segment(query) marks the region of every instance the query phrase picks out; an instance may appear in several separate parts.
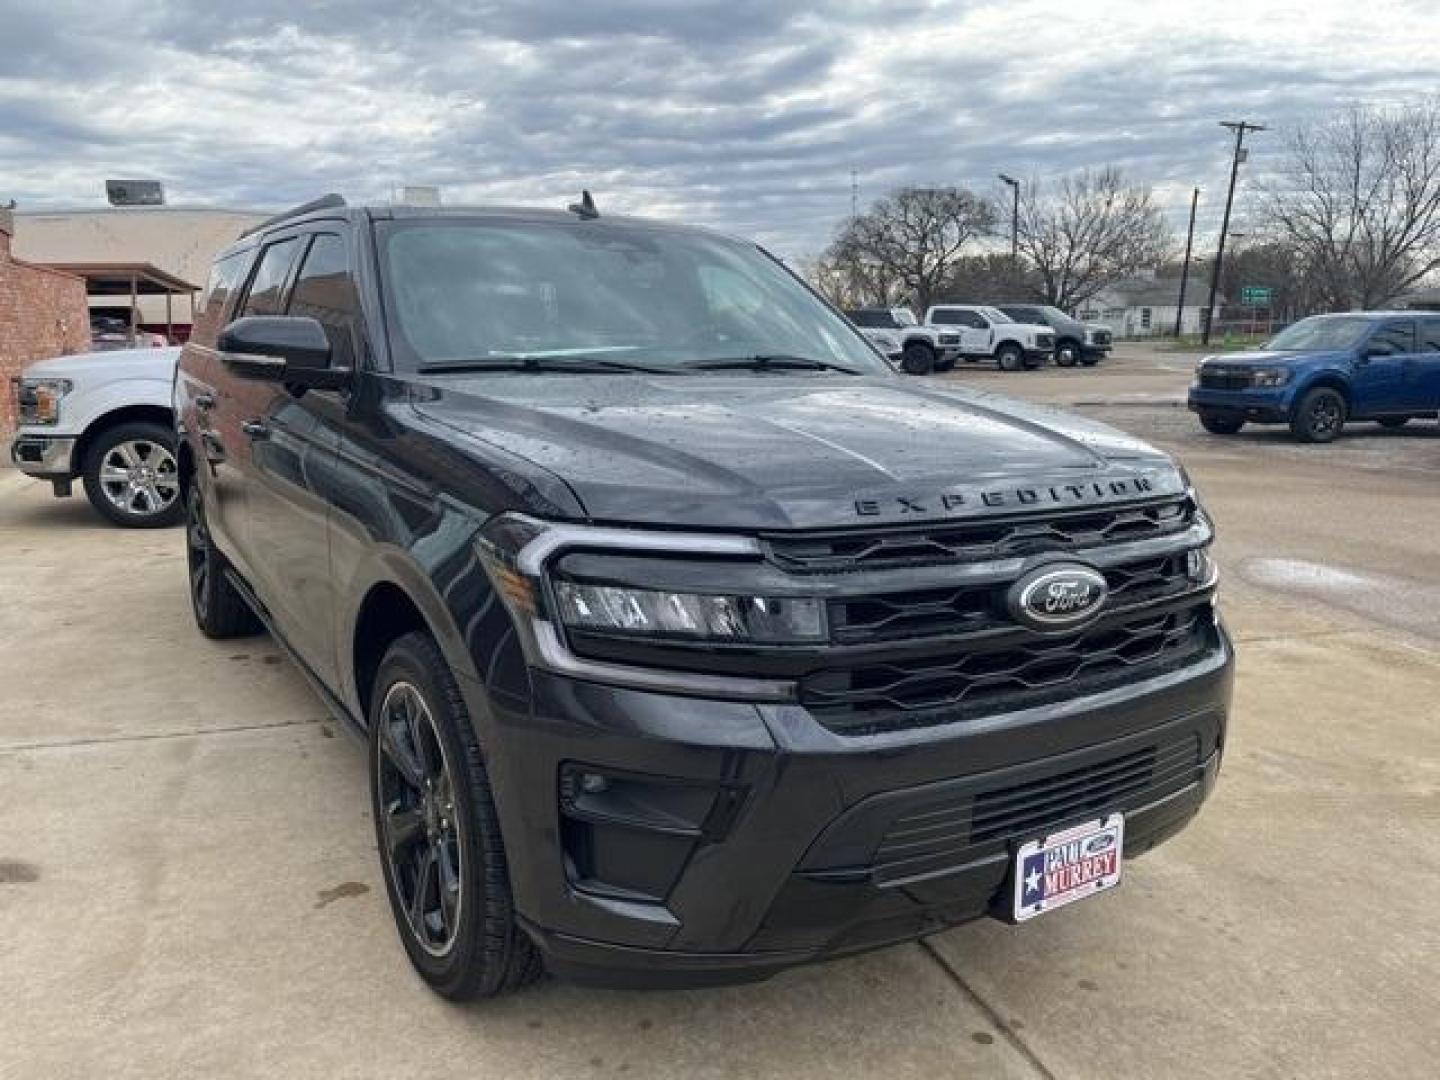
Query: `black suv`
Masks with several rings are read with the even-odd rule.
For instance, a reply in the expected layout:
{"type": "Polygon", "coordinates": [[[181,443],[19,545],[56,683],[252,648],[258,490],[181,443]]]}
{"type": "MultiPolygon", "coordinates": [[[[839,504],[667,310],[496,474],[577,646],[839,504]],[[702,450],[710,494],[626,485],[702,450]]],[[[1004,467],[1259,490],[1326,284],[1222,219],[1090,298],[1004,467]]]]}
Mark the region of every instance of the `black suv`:
{"type": "Polygon", "coordinates": [[[995,305],[1011,318],[1019,322],[1051,327],[1055,332],[1055,346],[1054,359],[1059,366],[1070,367],[1078,363],[1088,366],[1093,366],[1108,355],[1113,346],[1111,331],[1107,327],[1086,324],[1049,305],[1004,303],[995,305]]]}
{"type": "Polygon", "coordinates": [[[761,248],[697,229],[598,214],[588,200],[569,211],[354,208],[330,197],[259,227],[218,256],[174,383],[193,611],[202,632],[216,639],[269,628],[335,713],[365,733],[383,880],[412,963],[438,992],[457,999],[505,991],[541,971],[609,985],[696,985],[763,977],[789,965],[866,950],[985,915],[1022,921],[1118,883],[1122,864],[1182,828],[1217,779],[1230,695],[1232,650],[1215,611],[1210,526],[1180,468],[1144,443],[1077,418],[898,376],[848,322],[761,248]]]}

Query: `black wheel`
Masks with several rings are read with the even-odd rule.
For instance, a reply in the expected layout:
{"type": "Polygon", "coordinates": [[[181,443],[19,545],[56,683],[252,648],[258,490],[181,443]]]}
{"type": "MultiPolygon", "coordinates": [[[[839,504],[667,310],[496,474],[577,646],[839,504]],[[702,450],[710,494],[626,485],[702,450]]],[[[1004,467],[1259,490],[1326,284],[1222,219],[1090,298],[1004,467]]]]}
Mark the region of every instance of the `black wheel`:
{"type": "Polygon", "coordinates": [[[213,639],[225,639],[259,633],[263,628],[257,617],[224,576],[225,560],[213,545],[205,520],[203,502],[198,484],[192,482],[186,501],[187,557],[190,596],[195,620],[202,633],[213,639]]]}
{"type": "Polygon", "coordinates": [[[1057,365],[1063,367],[1074,367],[1080,358],[1080,347],[1072,341],[1062,341],[1056,345],[1054,358],[1057,365]]]}
{"type": "Polygon", "coordinates": [[[83,481],[87,496],[96,510],[113,523],[128,527],[163,527],[179,523],[184,512],[174,451],[175,434],[162,425],[144,422],[119,424],[100,433],[87,450],[82,466],[83,481]]]}
{"type": "Polygon", "coordinates": [[[491,996],[533,981],[543,971],[538,952],[515,921],[506,857],[485,764],[456,681],[434,641],[426,633],[412,632],[394,641],[381,662],[374,685],[369,721],[372,805],[383,872],[394,918],[408,956],[421,977],[439,994],[456,1001],[491,996]]]}
{"type": "Polygon", "coordinates": [[[902,370],[909,374],[916,375],[928,375],[934,370],[935,362],[935,353],[932,347],[923,342],[913,341],[906,344],[902,352],[901,361],[902,370]]]}
{"type": "Polygon", "coordinates": [[[1411,417],[1406,416],[1380,418],[1377,422],[1383,427],[1389,429],[1398,429],[1404,427],[1411,417]]]}
{"type": "Polygon", "coordinates": [[[1222,435],[1231,435],[1240,431],[1246,422],[1241,418],[1226,413],[1201,412],[1198,419],[1205,430],[1213,434],[1222,435]]]}
{"type": "Polygon", "coordinates": [[[1326,443],[1338,438],[1343,428],[1347,414],[1347,405],[1344,397],[1334,389],[1322,387],[1310,391],[1301,399],[1291,417],[1289,425],[1293,435],[1302,442],[1313,443],[1326,443]]]}
{"type": "Polygon", "coordinates": [[[1010,371],[1021,370],[1024,365],[1024,356],[1022,350],[1014,344],[1002,345],[997,354],[997,361],[1001,370],[1010,371]]]}

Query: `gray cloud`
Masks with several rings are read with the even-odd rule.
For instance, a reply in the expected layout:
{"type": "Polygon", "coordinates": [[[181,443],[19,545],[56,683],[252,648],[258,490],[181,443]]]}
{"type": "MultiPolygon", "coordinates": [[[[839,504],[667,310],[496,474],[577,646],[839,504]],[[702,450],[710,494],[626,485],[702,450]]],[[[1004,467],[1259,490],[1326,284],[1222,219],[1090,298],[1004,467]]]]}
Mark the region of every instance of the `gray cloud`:
{"type": "MultiPolygon", "coordinates": [[[[866,200],[904,183],[964,183],[989,192],[997,170],[1040,176],[1115,162],[1153,185],[1180,225],[1192,183],[1205,188],[1203,230],[1217,217],[1229,146],[1216,120],[1242,114],[1282,126],[1356,101],[1399,102],[1431,91],[1440,13],[1428,0],[1392,5],[1385,20],[1360,21],[1346,0],[1219,0],[1145,8],[1118,0],[871,3],[859,0],[793,7],[771,0],[623,0],[585,4],[571,0],[315,3],[271,0],[221,6],[204,0],[111,0],[102,19],[82,0],[0,0],[0,195],[32,206],[98,204],[105,175],[152,175],[165,179],[173,202],[272,207],[338,189],[355,199],[383,199],[399,183],[440,183],[449,201],[561,202],[589,185],[605,207],[675,216],[758,237],[787,255],[817,251],[848,208],[852,169],[866,200]]],[[[1263,172],[1280,138],[1257,138],[1251,169],[1263,172]]]]}

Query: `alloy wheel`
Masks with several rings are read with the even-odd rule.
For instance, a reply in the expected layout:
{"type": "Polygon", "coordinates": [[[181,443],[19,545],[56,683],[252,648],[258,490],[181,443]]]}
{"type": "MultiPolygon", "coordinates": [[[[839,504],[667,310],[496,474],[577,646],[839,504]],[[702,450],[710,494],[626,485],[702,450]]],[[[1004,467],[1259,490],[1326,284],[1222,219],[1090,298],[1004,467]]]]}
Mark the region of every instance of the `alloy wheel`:
{"type": "Polygon", "coordinates": [[[1312,405],[1311,414],[1311,427],[1316,436],[1323,437],[1333,434],[1339,428],[1341,421],[1341,408],[1337,401],[1329,397],[1322,397],[1312,405]]]}
{"type": "Polygon", "coordinates": [[[420,946],[433,956],[444,956],[454,945],[463,905],[461,824],[457,812],[453,774],[429,707],[418,689],[410,682],[398,681],[388,688],[379,713],[377,776],[384,838],[383,854],[410,931],[420,946]]]}
{"type": "Polygon", "coordinates": [[[107,500],[123,513],[148,517],[165,512],[174,504],[179,495],[179,478],[175,458],[166,447],[157,442],[144,439],[134,439],[118,443],[106,452],[99,469],[99,484],[107,500]]]}

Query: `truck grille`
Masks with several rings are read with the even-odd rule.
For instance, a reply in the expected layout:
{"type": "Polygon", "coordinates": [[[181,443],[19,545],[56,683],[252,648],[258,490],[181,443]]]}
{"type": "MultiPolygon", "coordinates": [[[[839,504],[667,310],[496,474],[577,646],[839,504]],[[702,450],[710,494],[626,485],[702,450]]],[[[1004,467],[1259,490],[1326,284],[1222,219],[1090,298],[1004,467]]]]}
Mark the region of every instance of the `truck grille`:
{"type": "Polygon", "coordinates": [[[943,346],[953,346],[960,344],[960,337],[956,334],[942,334],[938,336],[938,343],[943,346]]]}
{"type": "Polygon", "coordinates": [[[1150,746],[1145,746],[1060,772],[1027,779],[972,794],[958,793],[930,801],[891,822],[874,854],[872,872],[877,883],[888,884],[967,863],[1016,839],[1027,838],[1064,824],[1107,813],[1133,809],[1178,791],[1195,781],[1202,763],[1199,738],[1193,732],[1150,746]]]}
{"type": "Polygon", "coordinates": [[[1096,331],[1093,335],[1093,343],[1098,346],[1107,346],[1111,344],[1112,340],[1112,336],[1110,332],[1106,331],[1096,331]]]}
{"type": "Polygon", "coordinates": [[[1049,350],[1053,348],[1055,340],[1053,334],[1042,333],[1036,335],[1037,348],[1049,350]]]}
{"type": "Polygon", "coordinates": [[[1034,515],[879,532],[855,532],[767,537],[765,543],[770,559],[792,573],[826,573],[890,568],[948,562],[977,561],[1050,552],[1060,552],[1184,532],[1195,522],[1196,508],[1189,499],[1179,498],[1150,504],[1040,516],[1034,515]]]}
{"type": "Polygon", "coordinates": [[[1222,369],[1218,370],[1202,369],[1199,377],[1200,387],[1207,389],[1230,390],[1241,390],[1249,388],[1251,384],[1251,376],[1248,370],[1222,369]]]}

